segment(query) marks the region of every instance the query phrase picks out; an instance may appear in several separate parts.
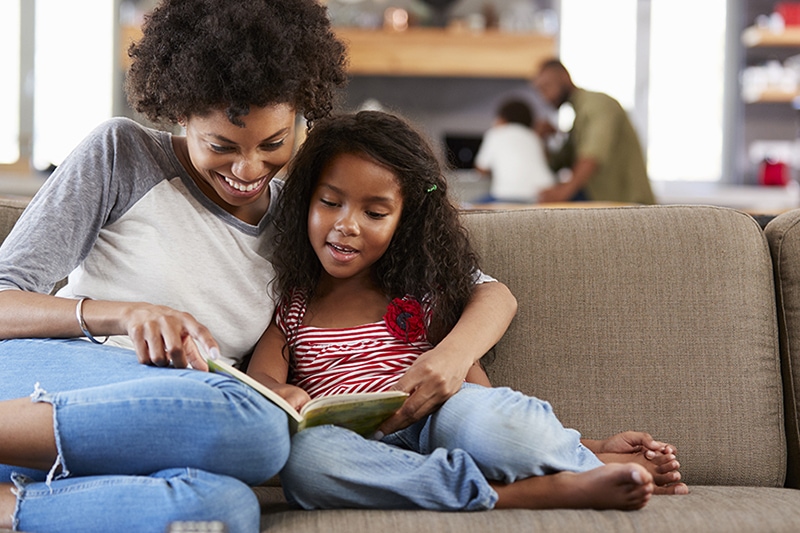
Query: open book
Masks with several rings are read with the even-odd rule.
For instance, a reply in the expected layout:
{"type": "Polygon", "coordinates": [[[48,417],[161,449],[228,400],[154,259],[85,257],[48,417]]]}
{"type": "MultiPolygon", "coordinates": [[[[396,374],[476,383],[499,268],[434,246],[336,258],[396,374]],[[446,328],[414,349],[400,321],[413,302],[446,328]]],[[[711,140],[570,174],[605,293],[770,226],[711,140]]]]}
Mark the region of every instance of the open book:
{"type": "Polygon", "coordinates": [[[380,425],[400,408],[409,394],[401,391],[341,394],[315,398],[305,404],[300,412],[295,409],[282,397],[258,381],[230,365],[218,360],[206,359],[210,371],[227,375],[248,385],[282,409],[289,415],[290,429],[295,432],[311,427],[329,424],[340,426],[356,432],[366,437],[371,437],[380,425]]]}

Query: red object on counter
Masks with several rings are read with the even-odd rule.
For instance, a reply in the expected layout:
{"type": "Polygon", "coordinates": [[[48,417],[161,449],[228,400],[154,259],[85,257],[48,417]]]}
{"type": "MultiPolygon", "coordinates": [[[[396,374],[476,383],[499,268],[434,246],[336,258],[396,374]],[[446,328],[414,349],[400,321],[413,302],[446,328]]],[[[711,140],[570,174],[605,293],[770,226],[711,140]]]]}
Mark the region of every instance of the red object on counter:
{"type": "Polygon", "coordinates": [[[786,26],[800,26],[800,2],[778,2],[775,7],[774,11],[782,16],[786,26]]]}
{"type": "Polygon", "coordinates": [[[761,185],[770,186],[784,186],[788,184],[789,180],[789,169],[787,164],[780,161],[765,159],[762,163],[759,172],[759,181],[761,185]]]}

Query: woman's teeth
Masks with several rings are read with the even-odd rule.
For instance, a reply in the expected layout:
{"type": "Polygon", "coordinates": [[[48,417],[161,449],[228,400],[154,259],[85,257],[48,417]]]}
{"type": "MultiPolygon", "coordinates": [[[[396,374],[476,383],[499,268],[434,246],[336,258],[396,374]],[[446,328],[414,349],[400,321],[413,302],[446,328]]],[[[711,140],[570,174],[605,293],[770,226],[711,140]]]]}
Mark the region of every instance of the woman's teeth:
{"type": "Polygon", "coordinates": [[[249,192],[259,187],[263,182],[264,178],[261,179],[255,182],[252,182],[248,184],[244,184],[230,179],[230,178],[223,176],[225,180],[230,186],[239,191],[244,192],[249,192]]]}

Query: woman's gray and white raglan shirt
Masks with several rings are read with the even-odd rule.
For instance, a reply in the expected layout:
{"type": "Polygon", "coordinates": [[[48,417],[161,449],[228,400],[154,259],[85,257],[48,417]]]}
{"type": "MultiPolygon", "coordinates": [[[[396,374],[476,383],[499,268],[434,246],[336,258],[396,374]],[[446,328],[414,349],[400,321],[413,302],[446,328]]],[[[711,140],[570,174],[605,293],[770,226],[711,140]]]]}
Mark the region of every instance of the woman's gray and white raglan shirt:
{"type": "MultiPolygon", "coordinates": [[[[170,133],[148,129],[128,119],[115,118],[99,126],[70,155],[42,187],[0,249],[0,290],[13,289],[49,293],[56,282],[68,275],[68,283],[56,295],[68,298],[86,297],[116,301],[144,301],[186,311],[209,328],[220,345],[222,356],[228,362],[238,361],[252,349],[273,316],[274,305],[270,283],[275,274],[270,259],[273,215],[282,184],[278,179],[270,182],[271,206],[257,226],[248,225],[216,205],[202,193],[175,156],[170,133]]],[[[115,336],[108,342],[133,349],[128,336],[115,336]]]]}

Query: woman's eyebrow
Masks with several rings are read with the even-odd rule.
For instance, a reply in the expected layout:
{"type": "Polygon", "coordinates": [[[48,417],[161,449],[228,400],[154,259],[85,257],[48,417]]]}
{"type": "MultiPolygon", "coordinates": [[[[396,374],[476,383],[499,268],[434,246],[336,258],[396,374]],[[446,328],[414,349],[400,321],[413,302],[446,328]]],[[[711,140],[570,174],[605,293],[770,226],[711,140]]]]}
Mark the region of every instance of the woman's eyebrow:
{"type": "MultiPolygon", "coordinates": [[[[259,142],[262,143],[271,141],[277,137],[280,137],[290,132],[290,127],[285,127],[268,137],[259,142]]],[[[219,134],[213,133],[207,133],[208,136],[213,138],[218,141],[221,142],[234,145],[237,144],[235,141],[231,140],[224,136],[219,134]]]]}

